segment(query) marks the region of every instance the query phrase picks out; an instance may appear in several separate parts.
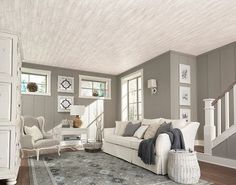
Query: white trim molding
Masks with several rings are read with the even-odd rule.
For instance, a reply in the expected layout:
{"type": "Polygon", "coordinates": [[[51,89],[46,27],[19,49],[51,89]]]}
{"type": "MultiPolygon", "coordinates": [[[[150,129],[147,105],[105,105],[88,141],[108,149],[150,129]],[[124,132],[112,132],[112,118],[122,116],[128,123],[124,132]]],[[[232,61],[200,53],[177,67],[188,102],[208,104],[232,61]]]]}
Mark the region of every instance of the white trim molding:
{"type": "Polygon", "coordinates": [[[204,146],[204,140],[195,140],[195,145],[202,146],[204,146]]]}
{"type": "Polygon", "coordinates": [[[79,98],[95,99],[109,99],[107,100],[111,99],[111,79],[109,78],[99,77],[93,76],[79,75],[79,98]],[[107,93],[105,97],[101,97],[89,96],[84,96],[81,94],[82,82],[83,80],[94,81],[105,82],[107,86],[108,90],[107,88],[107,93]]]}
{"type": "Polygon", "coordinates": [[[197,156],[198,160],[204,162],[213,164],[226,167],[236,169],[236,160],[225,158],[209,155],[202,153],[197,153],[197,156]]]}
{"type": "Polygon", "coordinates": [[[32,92],[21,92],[21,94],[32,95],[38,95],[47,96],[51,96],[51,71],[45,70],[36,69],[30,68],[22,68],[22,73],[37,74],[42,75],[46,75],[47,77],[47,91],[46,93],[32,92]]]}

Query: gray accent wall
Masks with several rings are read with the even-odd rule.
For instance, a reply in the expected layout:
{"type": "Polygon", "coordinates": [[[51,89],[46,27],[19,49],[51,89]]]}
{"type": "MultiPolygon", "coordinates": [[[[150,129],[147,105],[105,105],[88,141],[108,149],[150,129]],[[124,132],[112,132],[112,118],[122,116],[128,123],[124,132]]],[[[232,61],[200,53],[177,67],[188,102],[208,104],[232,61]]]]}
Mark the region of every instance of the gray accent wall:
{"type": "Polygon", "coordinates": [[[66,95],[70,96],[73,95],[75,104],[88,105],[92,103],[97,100],[89,99],[79,98],[79,92],[78,94],[79,84],[79,75],[88,75],[102,77],[111,78],[112,90],[111,94],[112,98],[111,100],[104,100],[104,127],[112,127],[115,125],[115,121],[117,116],[116,103],[117,105],[117,77],[115,76],[103,74],[88,72],[61,68],[46,66],[31,64],[27,63],[23,63],[23,67],[38,69],[47,70],[51,71],[51,96],[24,95],[22,95],[22,115],[29,115],[37,117],[38,116],[44,116],[46,121],[46,125],[45,130],[49,130],[55,127],[60,124],[61,120],[67,118],[71,119],[72,117],[67,113],[61,113],[57,112],[57,99],[58,95],[66,96],[66,95]],[[65,93],[57,92],[57,83],[58,75],[66,76],[70,76],[74,77],[74,93],[65,93]]]}
{"type": "Polygon", "coordinates": [[[180,117],[180,108],[184,108],[192,110],[191,111],[191,121],[197,121],[197,77],[196,68],[197,70],[196,63],[196,57],[194,56],[178,52],[172,51],[170,53],[170,67],[171,85],[170,83],[171,89],[171,118],[174,119],[179,119],[180,117]],[[191,105],[189,106],[180,106],[179,103],[179,86],[190,87],[191,91],[191,105]],[[188,84],[179,83],[179,64],[183,64],[190,65],[191,77],[191,82],[192,83],[188,84]]]}
{"type": "MultiPolygon", "coordinates": [[[[216,49],[203,54],[197,57],[197,80],[198,84],[197,87],[198,99],[197,103],[198,111],[198,120],[200,123],[204,123],[204,106],[203,99],[208,98],[216,98],[232,83],[236,80],[236,44],[235,42],[216,49]]],[[[236,143],[236,134],[235,134],[213,149],[213,155],[227,158],[236,159],[236,148],[232,146],[236,143]]],[[[230,124],[233,124],[233,103],[234,102],[230,101],[230,124]]],[[[201,124],[199,131],[199,138],[203,140],[203,128],[204,124],[201,124]]],[[[224,117],[222,117],[222,131],[224,131],[224,117]]],[[[224,111],[224,100],[222,103],[222,111],[224,111]]],[[[230,93],[230,98],[232,101],[232,90],[230,93]]]]}
{"type": "Polygon", "coordinates": [[[121,81],[120,79],[125,76],[141,69],[143,69],[143,73],[144,101],[144,118],[156,118],[163,117],[168,118],[171,116],[170,101],[170,52],[167,52],[150,60],[146,62],[119,75],[118,82],[118,98],[117,98],[119,117],[117,118],[121,119],[121,102],[120,98],[121,98],[120,94],[121,92],[120,85],[121,81]],[[156,79],[158,84],[158,93],[153,95],[151,93],[151,89],[147,89],[147,81],[150,79],[156,79]]]}

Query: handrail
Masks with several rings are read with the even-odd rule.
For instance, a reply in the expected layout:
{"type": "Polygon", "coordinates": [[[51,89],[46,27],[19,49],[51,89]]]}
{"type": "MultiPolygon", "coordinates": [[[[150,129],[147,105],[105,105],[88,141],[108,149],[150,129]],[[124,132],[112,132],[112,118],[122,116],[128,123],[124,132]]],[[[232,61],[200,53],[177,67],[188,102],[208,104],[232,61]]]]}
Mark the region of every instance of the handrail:
{"type": "Polygon", "coordinates": [[[217,102],[218,100],[223,98],[227,92],[229,92],[232,88],[233,90],[234,85],[236,85],[236,81],[234,81],[225,91],[212,102],[212,106],[214,106],[217,102]]]}
{"type": "Polygon", "coordinates": [[[100,116],[104,114],[103,112],[99,115],[90,123],[89,124],[87,127],[88,129],[98,118],[99,120],[100,116]]]}

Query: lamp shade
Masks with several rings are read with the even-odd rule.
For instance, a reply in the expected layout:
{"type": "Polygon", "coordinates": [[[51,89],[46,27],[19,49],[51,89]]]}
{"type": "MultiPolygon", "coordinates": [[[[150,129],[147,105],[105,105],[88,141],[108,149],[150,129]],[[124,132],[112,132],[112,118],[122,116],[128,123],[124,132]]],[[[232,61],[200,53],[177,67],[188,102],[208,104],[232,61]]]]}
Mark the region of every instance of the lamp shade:
{"type": "Polygon", "coordinates": [[[72,105],[70,109],[70,115],[80,115],[80,116],[84,114],[85,110],[85,106],[83,105],[72,105]]]}
{"type": "Polygon", "coordinates": [[[148,88],[153,88],[157,87],[156,79],[149,79],[148,82],[148,88]]]}

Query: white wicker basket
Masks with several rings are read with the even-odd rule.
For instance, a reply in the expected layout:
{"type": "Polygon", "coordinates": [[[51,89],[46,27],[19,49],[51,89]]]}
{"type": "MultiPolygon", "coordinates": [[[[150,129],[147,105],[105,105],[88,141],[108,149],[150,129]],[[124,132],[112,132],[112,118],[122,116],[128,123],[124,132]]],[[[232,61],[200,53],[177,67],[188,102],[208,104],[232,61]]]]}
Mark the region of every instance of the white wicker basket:
{"type": "Polygon", "coordinates": [[[180,151],[176,151],[172,150],[169,152],[168,159],[168,174],[169,178],[176,182],[184,184],[194,184],[198,182],[200,177],[200,168],[197,160],[196,153],[197,152],[180,151]]]}

